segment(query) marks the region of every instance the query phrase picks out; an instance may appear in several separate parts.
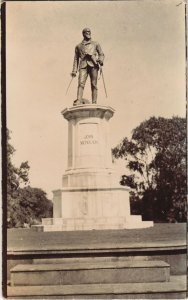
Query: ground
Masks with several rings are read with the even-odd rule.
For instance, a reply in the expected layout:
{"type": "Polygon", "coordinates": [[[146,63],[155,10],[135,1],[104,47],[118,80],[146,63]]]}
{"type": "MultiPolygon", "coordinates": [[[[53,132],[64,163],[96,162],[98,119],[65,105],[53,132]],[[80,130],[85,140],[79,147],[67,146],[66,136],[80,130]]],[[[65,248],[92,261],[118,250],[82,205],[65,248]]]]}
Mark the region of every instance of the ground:
{"type": "Polygon", "coordinates": [[[66,232],[37,232],[31,229],[9,229],[7,236],[7,247],[8,253],[13,253],[19,251],[29,251],[36,250],[40,251],[44,250],[56,250],[58,251],[64,249],[68,250],[83,249],[89,249],[114,248],[139,248],[140,246],[144,247],[157,247],[163,244],[163,246],[179,246],[186,245],[186,223],[177,223],[175,224],[155,224],[154,227],[143,229],[106,230],[100,231],[101,230],[66,232]]]}

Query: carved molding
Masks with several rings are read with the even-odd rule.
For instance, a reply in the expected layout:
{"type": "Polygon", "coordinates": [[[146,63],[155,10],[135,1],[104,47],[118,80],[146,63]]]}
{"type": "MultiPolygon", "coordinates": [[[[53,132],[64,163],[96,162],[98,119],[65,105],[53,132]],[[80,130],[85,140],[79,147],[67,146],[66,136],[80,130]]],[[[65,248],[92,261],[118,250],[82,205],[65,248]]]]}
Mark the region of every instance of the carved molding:
{"type": "Polygon", "coordinates": [[[69,108],[67,108],[62,111],[62,116],[63,114],[64,118],[68,120],[82,118],[91,118],[89,117],[99,118],[103,119],[104,118],[107,120],[109,120],[113,115],[115,111],[113,108],[107,106],[93,105],[80,105],[69,108]]]}

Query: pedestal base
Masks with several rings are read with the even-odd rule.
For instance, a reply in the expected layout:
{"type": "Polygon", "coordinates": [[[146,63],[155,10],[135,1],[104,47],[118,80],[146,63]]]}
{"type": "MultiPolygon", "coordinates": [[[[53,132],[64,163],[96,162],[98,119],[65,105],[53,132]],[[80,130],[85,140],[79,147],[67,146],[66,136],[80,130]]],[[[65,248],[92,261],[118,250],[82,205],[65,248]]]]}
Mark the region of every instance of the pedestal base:
{"type": "Polygon", "coordinates": [[[112,117],[114,113],[114,109],[110,107],[90,104],[83,104],[62,110],[63,117],[68,121],[68,162],[67,169],[63,175],[62,185],[62,189],[54,191],[53,204],[53,219],[42,219],[42,226],[35,227],[39,230],[50,231],[95,230],[108,229],[141,228],[149,227],[153,226],[153,222],[143,222],[140,216],[131,216],[130,209],[129,193],[130,189],[122,186],[119,184],[121,176],[117,174],[113,167],[109,139],[109,121],[112,117]]]}
{"type": "Polygon", "coordinates": [[[131,215],[130,212],[129,193],[129,189],[121,187],[115,188],[93,188],[87,189],[83,188],[79,189],[77,188],[71,189],[65,188],[60,190],[54,191],[54,218],[48,218],[42,219],[42,225],[35,226],[36,229],[43,231],[65,231],[88,230],[118,229],[146,228],[153,226],[153,222],[147,221],[143,221],[140,215],[131,215]]]}
{"type": "Polygon", "coordinates": [[[143,221],[141,220],[141,216],[134,215],[127,219],[128,220],[121,218],[115,219],[111,218],[99,219],[70,219],[46,218],[42,220],[42,225],[36,225],[31,227],[37,231],[51,232],[49,231],[72,231],[95,230],[99,230],[122,229],[131,229],[146,228],[154,226],[152,221],[143,221]]]}

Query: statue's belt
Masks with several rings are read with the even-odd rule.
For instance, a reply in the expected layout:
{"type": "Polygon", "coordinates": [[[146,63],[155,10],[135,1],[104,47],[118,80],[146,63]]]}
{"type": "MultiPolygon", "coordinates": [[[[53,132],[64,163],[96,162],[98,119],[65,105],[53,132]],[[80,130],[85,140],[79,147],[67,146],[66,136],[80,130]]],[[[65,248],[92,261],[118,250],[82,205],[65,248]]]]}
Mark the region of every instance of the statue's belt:
{"type": "Polygon", "coordinates": [[[97,60],[95,55],[85,54],[85,56],[81,59],[83,60],[84,59],[92,61],[94,64],[97,64],[97,60]]]}

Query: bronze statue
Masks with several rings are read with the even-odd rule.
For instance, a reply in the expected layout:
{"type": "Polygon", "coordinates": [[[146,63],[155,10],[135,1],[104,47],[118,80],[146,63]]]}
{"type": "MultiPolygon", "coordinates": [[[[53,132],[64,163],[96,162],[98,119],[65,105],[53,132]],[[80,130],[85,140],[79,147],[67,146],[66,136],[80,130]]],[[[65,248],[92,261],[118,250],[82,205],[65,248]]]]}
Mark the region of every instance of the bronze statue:
{"type": "Polygon", "coordinates": [[[74,101],[74,105],[81,104],[82,102],[83,93],[85,85],[88,75],[90,76],[91,85],[92,99],[92,103],[96,103],[97,101],[97,83],[99,67],[103,66],[104,56],[104,55],[100,46],[98,42],[93,41],[91,38],[91,31],[89,28],[85,28],[82,32],[84,38],[82,42],[75,47],[75,53],[72,73],[71,74],[72,78],[76,76],[77,71],[79,70],[78,84],[77,95],[77,100],[74,101]]]}

